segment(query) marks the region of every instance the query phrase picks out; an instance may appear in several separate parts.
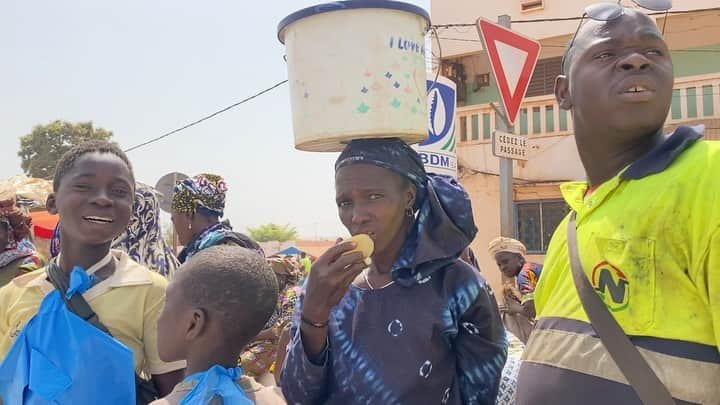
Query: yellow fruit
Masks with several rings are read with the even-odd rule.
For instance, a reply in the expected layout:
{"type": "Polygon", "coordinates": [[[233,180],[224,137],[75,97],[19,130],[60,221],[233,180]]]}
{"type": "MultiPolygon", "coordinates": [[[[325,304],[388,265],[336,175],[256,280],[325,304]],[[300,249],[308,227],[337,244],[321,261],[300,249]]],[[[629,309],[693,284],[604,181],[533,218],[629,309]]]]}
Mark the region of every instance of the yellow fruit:
{"type": "Polygon", "coordinates": [[[344,254],[347,254],[355,252],[359,252],[363,254],[363,258],[369,258],[373,254],[374,248],[374,244],[372,239],[366,234],[358,234],[344,240],[343,242],[351,241],[356,243],[356,248],[344,254]]]}

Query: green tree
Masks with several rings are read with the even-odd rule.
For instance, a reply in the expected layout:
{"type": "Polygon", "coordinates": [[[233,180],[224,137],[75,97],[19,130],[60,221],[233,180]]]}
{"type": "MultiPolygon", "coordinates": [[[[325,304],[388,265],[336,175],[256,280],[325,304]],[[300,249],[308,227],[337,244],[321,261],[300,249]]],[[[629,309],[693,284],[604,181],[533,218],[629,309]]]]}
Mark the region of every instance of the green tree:
{"type": "Polygon", "coordinates": [[[74,146],[90,140],[111,140],[113,133],[104,129],[94,127],[92,121],[75,123],[57,120],[46,125],[38,125],[33,128],[32,132],[20,138],[20,148],[18,155],[22,161],[21,166],[27,176],[48,179],[54,175],[55,166],[62,155],[74,146]]]}
{"type": "Polygon", "coordinates": [[[283,225],[279,225],[272,223],[261,225],[255,228],[248,228],[248,232],[253,239],[259,242],[276,241],[284,242],[297,239],[298,234],[296,229],[288,224],[283,225]]]}

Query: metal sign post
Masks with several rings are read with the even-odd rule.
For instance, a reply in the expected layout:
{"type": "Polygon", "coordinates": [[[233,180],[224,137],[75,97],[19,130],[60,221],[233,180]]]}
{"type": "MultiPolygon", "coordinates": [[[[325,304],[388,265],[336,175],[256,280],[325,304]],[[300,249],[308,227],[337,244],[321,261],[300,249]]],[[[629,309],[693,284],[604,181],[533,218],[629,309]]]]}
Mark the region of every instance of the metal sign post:
{"type": "MultiPolygon", "coordinates": [[[[500,95],[500,107],[491,104],[500,118],[496,124],[498,132],[503,133],[499,150],[503,153],[494,153],[500,158],[499,171],[500,176],[501,236],[514,236],[513,187],[513,159],[527,160],[526,142],[520,142],[514,135],[514,123],[527,90],[540,53],[540,42],[510,30],[511,20],[509,15],[498,16],[498,23],[496,24],[482,18],[477,19],[477,28],[495,78],[500,95]]],[[[497,146],[496,134],[493,134],[493,147],[497,146]]]]}
{"type": "MultiPolygon", "coordinates": [[[[506,158],[500,158],[499,170],[500,182],[500,214],[501,236],[510,237],[514,236],[514,228],[513,195],[513,160],[506,158]]],[[[514,135],[514,126],[509,125],[506,119],[501,119],[496,124],[498,130],[514,135]]],[[[511,17],[507,15],[498,16],[498,24],[509,29],[511,28],[511,17]]],[[[501,117],[506,117],[506,111],[504,103],[501,97],[500,101],[499,112],[501,117]]]]}

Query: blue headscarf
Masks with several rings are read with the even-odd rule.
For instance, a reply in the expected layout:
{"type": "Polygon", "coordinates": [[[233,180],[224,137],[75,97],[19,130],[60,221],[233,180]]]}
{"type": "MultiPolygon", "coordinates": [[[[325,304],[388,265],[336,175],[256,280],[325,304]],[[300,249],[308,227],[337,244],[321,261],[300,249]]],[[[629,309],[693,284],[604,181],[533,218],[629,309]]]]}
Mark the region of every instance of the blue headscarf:
{"type": "Polygon", "coordinates": [[[355,164],[370,164],[390,170],[410,180],[416,188],[416,196],[414,208],[417,214],[413,228],[408,235],[392,268],[393,279],[402,285],[409,286],[421,281],[434,271],[456,260],[473,239],[477,231],[474,223],[470,199],[466,192],[456,180],[448,176],[426,173],[421,159],[418,153],[398,138],[352,140],[335,163],[336,172],[341,168],[355,164]]]}

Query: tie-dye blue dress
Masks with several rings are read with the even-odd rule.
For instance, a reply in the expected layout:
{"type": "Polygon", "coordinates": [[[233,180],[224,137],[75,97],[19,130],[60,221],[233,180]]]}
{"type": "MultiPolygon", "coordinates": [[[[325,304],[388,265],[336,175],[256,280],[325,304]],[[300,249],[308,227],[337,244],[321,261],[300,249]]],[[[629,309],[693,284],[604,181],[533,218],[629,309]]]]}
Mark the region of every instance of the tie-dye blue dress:
{"type": "Polygon", "coordinates": [[[490,287],[474,268],[457,259],[410,287],[396,283],[380,290],[368,290],[353,286],[331,313],[328,336],[328,346],[321,362],[313,363],[305,354],[296,316],[291,332],[292,339],[282,374],[281,386],[289,404],[494,404],[507,351],[505,332],[490,287]]]}

